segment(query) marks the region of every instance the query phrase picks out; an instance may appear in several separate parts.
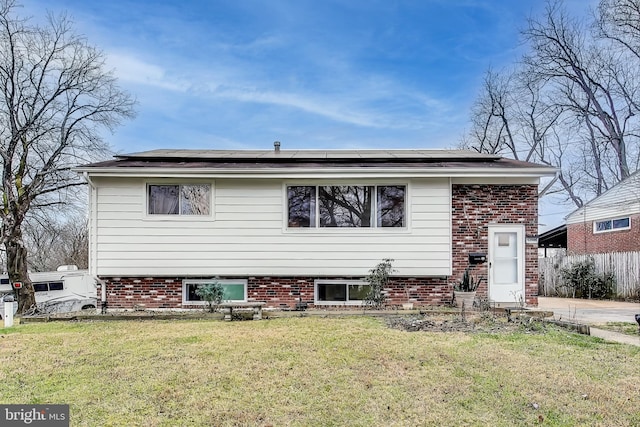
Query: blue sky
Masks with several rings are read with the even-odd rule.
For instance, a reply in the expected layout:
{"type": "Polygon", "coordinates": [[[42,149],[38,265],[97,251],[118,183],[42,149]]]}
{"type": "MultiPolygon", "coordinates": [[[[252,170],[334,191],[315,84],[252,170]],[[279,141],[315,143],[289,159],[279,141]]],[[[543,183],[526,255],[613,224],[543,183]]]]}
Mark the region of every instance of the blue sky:
{"type": "MultiPolygon", "coordinates": [[[[544,0],[244,0],[154,1],[132,0],[23,0],[23,14],[43,18],[45,9],[57,13],[65,10],[74,20],[77,31],[87,36],[90,42],[103,49],[123,88],[136,97],[138,117],[118,128],[113,135],[104,135],[116,152],[124,153],[161,148],[270,149],[274,140],[281,140],[283,149],[328,148],[450,148],[458,144],[467,126],[470,109],[488,66],[498,69],[514,63],[522,52],[518,34],[528,17],[544,10],[544,0]]],[[[567,7],[575,13],[587,13],[596,0],[566,0],[567,7]]]]}
{"type": "MultiPolygon", "coordinates": [[[[513,62],[520,52],[518,29],[524,25],[528,16],[543,9],[543,0],[424,0],[420,1],[334,0],[135,1],[131,0],[88,1],[84,0],[23,0],[25,14],[42,18],[44,10],[65,11],[74,19],[77,30],[106,52],[109,67],[114,69],[122,86],[138,99],[138,117],[106,137],[118,153],[170,147],[226,149],[242,148],[269,149],[275,139],[282,141],[283,148],[448,148],[458,143],[467,125],[468,113],[484,73],[489,66],[499,68],[513,62]]],[[[568,1],[569,6],[587,10],[588,0],[568,1]]]]}

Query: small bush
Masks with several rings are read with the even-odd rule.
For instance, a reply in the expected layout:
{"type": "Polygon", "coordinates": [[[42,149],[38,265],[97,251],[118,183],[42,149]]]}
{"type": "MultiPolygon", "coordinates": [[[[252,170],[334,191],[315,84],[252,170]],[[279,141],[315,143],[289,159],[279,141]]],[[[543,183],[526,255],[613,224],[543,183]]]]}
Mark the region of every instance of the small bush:
{"type": "Polygon", "coordinates": [[[464,272],[461,280],[455,283],[454,288],[456,291],[465,292],[475,292],[485,278],[478,278],[470,274],[470,267],[467,267],[464,272]]]}
{"type": "Polygon", "coordinates": [[[386,303],[387,293],[384,288],[388,285],[390,275],[393,273],[392,263],[393,259],[383,259],[375,268],[371,269],[365,280],[369,283],[370,289],[364,300],[365,305],[375,308],[380,308],[386,303]]]}
{"type": "Polygon", "coordinates": [[[208,307],[210,312],[214,312],[217,307],[223,300],[224,291],[221,285],[217,282],[216,282],[199,285],[195,292],[196,294],[208,303],[208,307]]]}
{"type": "Polygon", "coordinates": [[[561,276],[564,283],[562,286],[567,289],[568,293],[575,298],[582,298],[589,299],[593,298],[604,299],[611,298],[614,290],[615,278],[611,273],[598,274],[595,270],[595,265],[592,259],[575,263],[561,270],[561,276]]]}

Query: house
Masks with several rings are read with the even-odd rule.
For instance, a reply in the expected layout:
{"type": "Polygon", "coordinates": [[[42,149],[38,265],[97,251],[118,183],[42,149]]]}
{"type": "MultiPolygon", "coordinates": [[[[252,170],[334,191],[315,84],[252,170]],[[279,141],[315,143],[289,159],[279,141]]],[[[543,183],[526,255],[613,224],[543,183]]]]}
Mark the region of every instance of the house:
{"type": "Polygon", "coordinates": [[[493,301],[508,303],[523,295],[527,304],[536,305],[538,284],[537,245],[539,177],[553,175],[553,168],[474,152],[450,150],[280,150],[278,145],[274,151],[158,150],[117,156],[112,160],[79,167],[90,185],[90,271],[103,281],[102,294],[109,308],[195,308],[203,305],[195,291],[200,284],[216,281],[223,285],[226,300],[265,301],[268,307],[291,308],[302,302],[314,307],[360,305],[367,288],[363,279],[382,259],[393,258],[394,275],[388,293],[390,304],[436,305],[451,302],[453,285],[470,265],[473,275],[486,278],[479,292],[493,301]]]}
{"type": "Polygon", "coordinates": [[[566,217],[567,229],[567,253],[572,254],[584,254],[640,251],[640,171],[635,173],[573,212],[566,217]]]}

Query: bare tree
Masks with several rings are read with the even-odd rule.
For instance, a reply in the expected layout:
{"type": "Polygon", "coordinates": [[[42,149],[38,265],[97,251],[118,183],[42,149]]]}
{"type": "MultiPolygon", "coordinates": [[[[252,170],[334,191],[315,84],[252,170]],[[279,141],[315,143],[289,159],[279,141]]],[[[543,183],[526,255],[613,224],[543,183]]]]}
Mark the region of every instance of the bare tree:
{"type": "Polygon", "coordinates": [[[591,126],[598,131],[599,135],[616,153],[617,179],[622,180],[630,174],[627,158],[627,148],[625,138],[625,123],[636,113],[618,96],[619,84],[608,72],[616,58],[608,55],[606,49],[594,42],[590,44],[585,40],[588,36],[584,27],[580,22],[569,16],[558,0],[548,4],[543,20],[531,19],[524,34],[531,47],[531,53],[525,56],[524,61],[539,77],[552,80],[567,102],[566,107],[572,109],[579,115],[586,113],[591,126]]]}
{"type": "MultiPolygon", "coordinates": [[[[617,68],[610,71],[618,82],[621,94],[629,104],[633,106],[636,112],[640,109],[640,81],[640,32],[640,0],[601,0],[598,9],[598,13],[595,19],[596,34],[601,38],[610,41],[611,51],[617,54],[619,59],[615,64],[617,68]]],[[[640,147],[636,146],[629,153],[630,170],[638,170],[640,166],[640,147]]],[[[631,137],[637,140],[640,136],[640,131],[637,127],[630,130],[631,137]]]]}
{"type": "Polygon", "coordinates": [[[537,162],[560,168],[559,178],[551,192],[563,192],[575,206],[581,207],[584,200],[599,195],[637,169],[640,163],[640,123],[637,116],[640,111],[640,58],[627,52],[634,46],[640,46],[640,33],[632,33],[631,28],[640,21],[639,0],[602,0],[600,10],[603,14],[607,5],[627,6],[626,14],[618,13],[617,17],[624,16],[632,24],[626,27],[625,44],[603,36],[606,28],[612,35],[617,27],[613,24],[610,9],[607,22],[601,16],[598,27],[573,18],[565,10],[561,0],[550,0],[541,18],[531,18],[523,34],[530,48],[516,69],[500,72],[488,71],[478,99],[472,110],[471,129],[464,142],[466,146],[483,152],[498,153],[517,159],[537,162]]]}
{"type": "MultiPolygon", "coordinates": [[[[526,66],[516,69],[497,72],[490,70],[486,73],[480,95],[472,110],[472,125],[471,132],[464,145],[468,148],[492,154],[501,154],[520,160],[538,162],[559,168],[568,149],[559,135],[566,119],[562,106],[556,104],[546,86],[548,81],[540,78],[526,66]]],[[[564,188],[569,194],[573,188],[564,188]]],[[[570,180],[559,181],[569,184],[570,180]]]]}
{"type": "Polygon", "coordinates": [[[598,13],[595,20],[595,25],[600,37],[606,38],[612,40],[640,60],[640,0],[601,0],[598,7],[598,13]]]}
{"type": "Polygon", "coordinates": [[[513,158],[518,159],[518,153],[515,145],[514,136],[511,129],[512,123],[513,104],[510,95],[513,84],[513,74],[507,72],[499,73],[490,69],[486,72],[480,96],[472,108],[472,142],[469,147],[483,153],[496,154],[503,154],[506,150],[513,158]]]}
{"type": "Polygon", "coordinates": [[[472,110],[472,135],[470,148],[493,154],[505,154],[517,160],[531,161],[544,160],[546,138],[551,128],[560,122],[563,111],[561,107],[551,102],[545,89],[545,82],[525,67],[517,69],[498,72],[490,70],[486,73],[480,95],[472,110]]]}
{"type": "Polygon", "coordinates": [[[49,14],[46,26],[39,26],[15,15],[16,3],[12,0],[0,0],[0,155],[2,159],[2,202],[0,216],[2,222],[0,240],[6,249],[7,269],[11,282],[21,282],[25,285],[17,291],[20,314],[35,303],[33,288],[27,273],[27,255],[22,228],[29,211],[64,204],[68,190],[83,183],[70,167],[90,160],[95,153],[103,152],[106,146],[100,137],[100,128],[111,130],[123,119],[133,117],[134,100],[119,88],[113,74],[105,69],[103,53],[73,32],[71,21],[63,15],[56,17],[49,14]]]}
{"type": "Polygon", "coordinates": [[[88,268],[88,232],[86,214],[76,214],[62,217],[55,216],[28,218],[25,223],[24,232],[24,242],[28,252],[28,266],[31,271],[54,271],[58,266],[71,264],[84,269],[88,268]]]}

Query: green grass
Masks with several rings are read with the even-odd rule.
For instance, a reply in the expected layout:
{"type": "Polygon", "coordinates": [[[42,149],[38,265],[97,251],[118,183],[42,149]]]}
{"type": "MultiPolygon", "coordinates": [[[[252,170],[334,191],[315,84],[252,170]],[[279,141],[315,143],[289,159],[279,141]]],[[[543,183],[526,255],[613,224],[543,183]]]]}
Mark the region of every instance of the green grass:
{"type": "Polygon", "coordinates": [[[638,336],[639,334],[639,328],[637,323],[627,322],[608,322],[605,324],[600,324],[596,326],[599,328],[609,330],[616,332],[622,333],[627,335],[638,336]]]}
{"type": "Polygon", "coordinates": [[[546,333],[479,334],[407,332],[386,328],[383,320],[366,317],[336,318],[278,318],[259,322],[179,321],[136,321],[30,324],[0,330],[0,402],[5,403],[70,403],[72,426],[179,426],[288,425],[313,426],[463,425],[494,426],[535,425],[542,419],[545,426],[608,425],[632,426],[640,424],[638,386],[640,349],[550,328],[546,333]]]}

